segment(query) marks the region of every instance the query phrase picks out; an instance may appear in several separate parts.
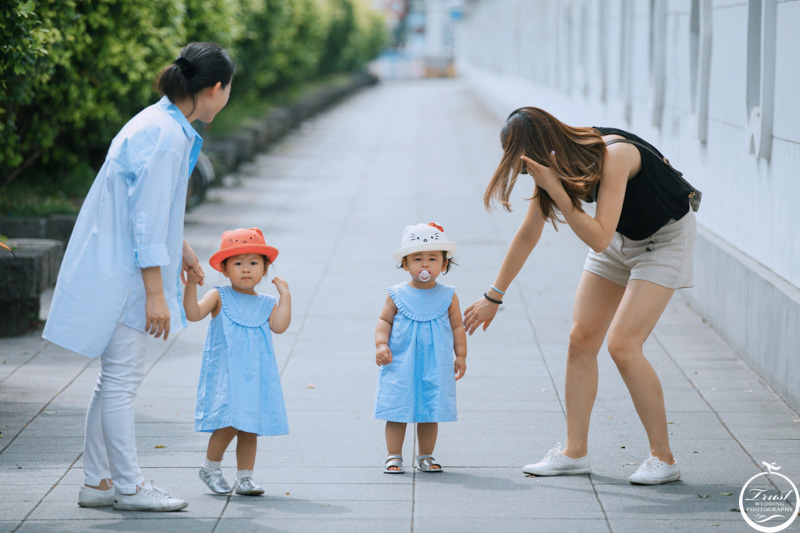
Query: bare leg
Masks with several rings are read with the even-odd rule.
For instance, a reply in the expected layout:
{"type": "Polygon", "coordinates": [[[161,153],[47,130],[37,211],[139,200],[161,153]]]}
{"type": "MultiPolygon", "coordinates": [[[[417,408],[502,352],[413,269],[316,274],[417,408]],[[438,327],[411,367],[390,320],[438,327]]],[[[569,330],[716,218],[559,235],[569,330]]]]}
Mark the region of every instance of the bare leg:
{"type": "Polygon", "coordinates": [[[419,455],[429,455],[433,453],[438,435],[438,423],[417,423],[417,430],[419,450],[419,455]]]}
{"type": "Polygon", "coordinates": [[[674,460],[670,447],[662,386],[656,373],[643,354],[642,347],[664,310],[674,290],[646,281],[635,280],[630,282],[621,303],[620,308],[611,325],[608,341],[608,349],[631,395],[634,405],[648,436],[650,448],[654,456],[671,465],[674,460]]]}
{"type": "Polygon", "coordinates": [[[588,453],[588,434],[591,414],[597,391],[598,377],[597,356],[608,328],[625,291],[624,287],[585,270],[580,280],[576,294],[573,315],[573,322],[570,334],[565,381],[565,399],[567,415],[567,442],[563,454],[575,459],[583,457],[588,453]]]}
{"type": "Polygon", "coordinates": [[[114,486],[112,480],[110,479],[103,479],[99,485],[95,486],[86,485],[87,487],[99,490],[107,490],[114,486]]]}
{"type": "Polygon", "coordinates": [[[239,431],[237,437],[237,446],[236,450],[237,464],[237,470],[253,470],[254,467],[257,449],[257,434],[239,431]]]}
{"type": "MultiPolygon", "coordinates": [[[[407,424],[387,421],[385,431],[385,436],[387,445],[388,455],[402,455],[402,447],[404,440],[407,424]]],[[[392,466],[388,470],[400,470],[400,468],[392,466]]]]}
{"type": "MultiPolygon", "coordinates": [[[[438,423],[417,423],[417,429],[419,452],[419,456],[430,455],[433,453],[438,435],[438,423]]],[[[441,467],[432,465],[430,469],[437,470],[441,468],[441,467]]]]}
{"type": "Polygon", "coordinates": [[[214,430],[209,440],[206,456],[208,460],[217,462],[222,460],[224,453],[232,440],[236,435],[238,431],[236,428],[230,427],[214,430]]]}

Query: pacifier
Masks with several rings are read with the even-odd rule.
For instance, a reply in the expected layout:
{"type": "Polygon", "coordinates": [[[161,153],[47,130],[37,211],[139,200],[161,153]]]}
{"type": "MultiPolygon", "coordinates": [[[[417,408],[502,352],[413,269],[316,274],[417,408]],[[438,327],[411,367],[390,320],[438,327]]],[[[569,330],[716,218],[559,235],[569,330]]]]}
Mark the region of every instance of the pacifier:
{"type": "Polygon", "coordinates": [[[431,277],[430,272],[426,270],[422,270],[419,274],[419,280],[423,282],[427,282],[430,278],[431,277]]]}

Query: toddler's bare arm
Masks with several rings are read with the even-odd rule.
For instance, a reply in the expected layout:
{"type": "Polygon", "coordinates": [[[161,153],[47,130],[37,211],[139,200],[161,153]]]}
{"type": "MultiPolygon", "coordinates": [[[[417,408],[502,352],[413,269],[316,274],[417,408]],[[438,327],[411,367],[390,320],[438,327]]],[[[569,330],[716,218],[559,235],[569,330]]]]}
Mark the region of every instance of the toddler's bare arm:
{"type": "Polygon", "coordinates": [[[392,363],[392,354],[388,345],[393,323],[393,319],[397,312],[397,308],[390,296],[387,296],[385,303],[381,311],[376,327],[375,337],[376,353],[376,364],[380,366],[392,363]]]}
{"type": "Polygon", "coordinates": [[[214,316],[218,315],[220,304],[220,299],[219,292],[215,289],[208,291],[198,303],[197,297],[197,285],[202,279],[191,270],[188,271],[186,287],[184,289],[183,302],[184,310],[188,321],[195,322],[201,320],[210,313],[214,316]]]}
{"type": "Polygon", "coordinates": [[[456,376],[456,380],[460,379],[466,372],[467,340],[466,333],[463,327],[462,317],[458,298],[455,292],[448,312],[453,335],[455,358],[454,369],[456,376]]]}
{"type": "Polygon", "coordinates": [[[271,282],[275,285],[280,297],[269,318],[270,329],[277,334],[283,333],[289,326],[291,322],[291,295],[286,281],[281,278],[276,276],[271,282]]]}

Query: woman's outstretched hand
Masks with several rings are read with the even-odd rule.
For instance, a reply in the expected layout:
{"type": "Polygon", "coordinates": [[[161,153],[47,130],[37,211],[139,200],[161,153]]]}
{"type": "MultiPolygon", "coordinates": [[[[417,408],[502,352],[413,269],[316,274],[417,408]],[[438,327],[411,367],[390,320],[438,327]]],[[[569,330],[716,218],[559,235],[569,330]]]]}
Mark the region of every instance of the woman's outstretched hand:
{"type": "Polygon", "coordinates": [[[464,310],[464,327],[470,336],[482,323],[484,332],[494,319],[500,305],[491,302],[485,298],[481,297],[464,310]]]}

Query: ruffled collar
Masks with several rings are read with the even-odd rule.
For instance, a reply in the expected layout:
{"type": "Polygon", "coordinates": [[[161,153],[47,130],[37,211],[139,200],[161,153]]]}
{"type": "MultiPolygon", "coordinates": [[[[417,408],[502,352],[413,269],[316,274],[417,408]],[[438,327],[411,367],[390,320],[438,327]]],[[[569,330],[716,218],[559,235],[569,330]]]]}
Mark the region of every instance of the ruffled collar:
{"type": "Polygon", "coordinates": [[[262,327],[268,322],[272,309],[277,301],[274,297],[264,294],[249,295],[237,292],[232,287],[226,286],[215,287],[219,293],[222,306],[222,310],[229,319],[235,323],[247,327],[262,327]]]}
{"type": "Polygon", "coordinates": [[[388,291],[399,312],[410,319],[418,321],[429,321],[447,314],[454,294],[454,287],[440,284],[430,289],[417,289],[410,286],[406,283],[402,283],[389,288],[388,291]]]}

